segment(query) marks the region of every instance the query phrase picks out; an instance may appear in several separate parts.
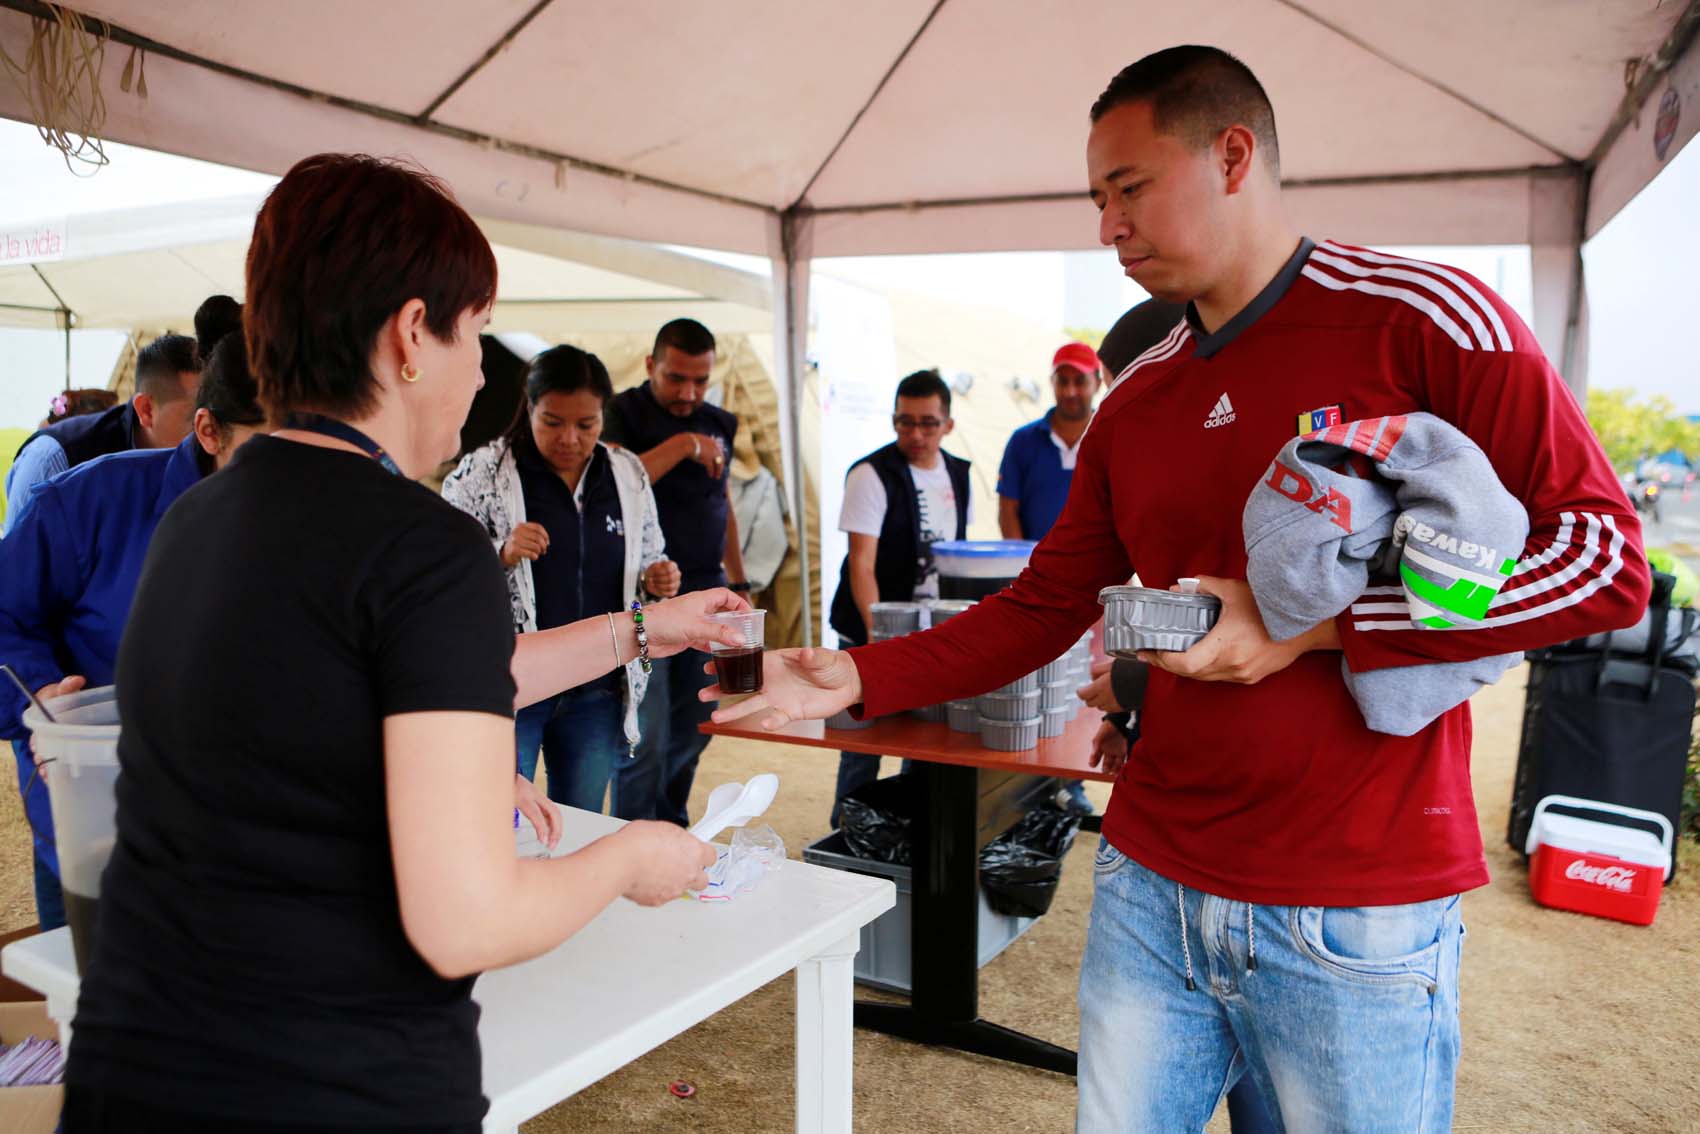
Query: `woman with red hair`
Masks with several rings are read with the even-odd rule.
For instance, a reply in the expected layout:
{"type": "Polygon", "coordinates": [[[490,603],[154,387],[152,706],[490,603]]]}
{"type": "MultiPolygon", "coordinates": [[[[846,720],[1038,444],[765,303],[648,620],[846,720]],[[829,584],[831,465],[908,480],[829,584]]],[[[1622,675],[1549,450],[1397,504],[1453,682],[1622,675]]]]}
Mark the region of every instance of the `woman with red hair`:
{"type": "Polygon", "coordinates": [[[325,154],[301,161],[273,190],[258,216],[247,263],[245,334],[260,397],[278,432],[251,440],[222,473],[185,493],[158,525],[117,660],[121,731],[116,844],[104,876],[95,945],[82,985],[67,1073],[65,1131],[476,1131],[485,1110],[472,983],[477,972],[549,951],[620,895],[655,906],[703,884],[713,849],[668,823],[633,823],[569,856],[518,860],[511,817],[516,802],[552,845],[560,819],[513,770],[513,711],[630,662],[732,637],[706,616],[746,604],[722,589],[527,635],[517,652],[501,565],[478,524],[414,481],[450,457],[481,376],[479,336],[496,295],[496,262],[482,233],[441,184],[417,170],[367,157],[325,154]]]}

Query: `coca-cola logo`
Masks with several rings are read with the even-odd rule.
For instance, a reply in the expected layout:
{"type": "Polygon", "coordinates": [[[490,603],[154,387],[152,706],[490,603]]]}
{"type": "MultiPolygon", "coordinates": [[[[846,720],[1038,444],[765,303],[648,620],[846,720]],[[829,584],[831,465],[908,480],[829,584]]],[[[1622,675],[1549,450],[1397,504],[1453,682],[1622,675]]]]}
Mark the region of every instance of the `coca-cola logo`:
{"type": "Polygon", "coordinates": [[[1637,875],[1637,870],[1621,866],[1595,866],[1582,859],[1576,859],[1565,869],[1565,878],[1603,887],[1621,893],[1629,893],[1634,879],[1637,875]]]}

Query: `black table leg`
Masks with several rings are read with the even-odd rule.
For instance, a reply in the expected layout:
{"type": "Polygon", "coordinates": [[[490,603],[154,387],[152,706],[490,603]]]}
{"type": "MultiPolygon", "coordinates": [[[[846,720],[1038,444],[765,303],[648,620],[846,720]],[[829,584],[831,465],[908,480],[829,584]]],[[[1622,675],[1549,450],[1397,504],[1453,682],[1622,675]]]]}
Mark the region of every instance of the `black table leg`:
{"type": "Polygon", "coordinates": [[[855,1025],[913,1041],[936,1044],[1073,1076],[1078,1060],[1073,1051],[978,1018],[978,772],[975,768],[927,762],[918,765],[924,780],[926,807],[914,837],[911,961],[912,996],[910,1005],[858,1002],[855,1006],[855,1025]]]}

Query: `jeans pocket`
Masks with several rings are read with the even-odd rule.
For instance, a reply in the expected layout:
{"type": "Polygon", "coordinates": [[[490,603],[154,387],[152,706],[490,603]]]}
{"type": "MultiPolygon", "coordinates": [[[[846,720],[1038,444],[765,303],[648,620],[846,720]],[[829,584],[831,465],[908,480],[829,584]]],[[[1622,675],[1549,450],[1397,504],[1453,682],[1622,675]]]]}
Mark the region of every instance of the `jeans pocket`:
{"type": "Polygon", "coordinates": [[[1095,856],[1094,865],[1095,876],[1105,876],[1113,873],[1128,861],[1128,858],[1108,842],[1107,838],[1101,837],[1095,856]]]}
{"type": "Polygon", "coordinates": [[[1415,983],[1433,987],[1439,978],[1442,943],[1458,926],[1458,896],[1404,905],[1353,907],[1293,907],[1290,912],[1292,935],[1301,952],[1326,969],[1345,978],[1367,983],[1415,983]]]}

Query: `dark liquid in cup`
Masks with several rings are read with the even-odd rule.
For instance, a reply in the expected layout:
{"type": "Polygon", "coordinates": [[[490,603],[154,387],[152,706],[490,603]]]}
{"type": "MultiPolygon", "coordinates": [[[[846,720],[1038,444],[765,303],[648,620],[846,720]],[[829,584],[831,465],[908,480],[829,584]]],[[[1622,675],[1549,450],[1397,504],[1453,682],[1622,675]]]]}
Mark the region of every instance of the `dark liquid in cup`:
{"type": "Polygon", "coordinates": [[[67,922],[71,931],[74,955],[79,975],[86,975],[88,960],[93,954],[98,898],[88,897],[76,894],[67,889],[62,893],[67,922]]]}
{"type": "Polygon", "coordinates": [[[722,692],[730,694],[746,694],[758,692],[762,689],[763,677],[763,647],[758,646],[717,652],[713,654],[719,686],[722,692]]]}

